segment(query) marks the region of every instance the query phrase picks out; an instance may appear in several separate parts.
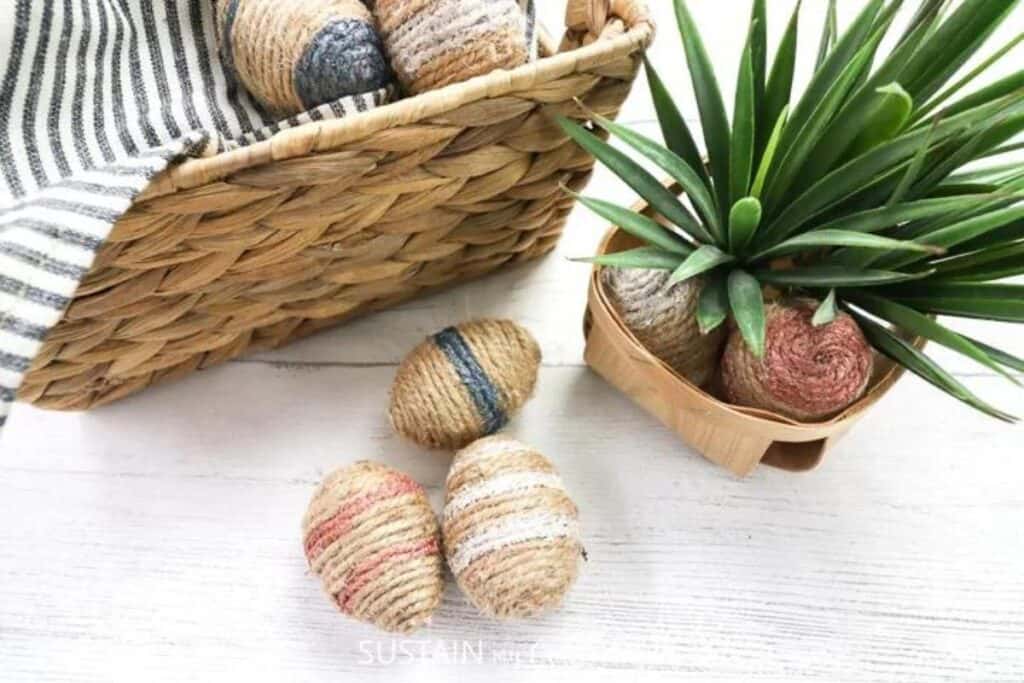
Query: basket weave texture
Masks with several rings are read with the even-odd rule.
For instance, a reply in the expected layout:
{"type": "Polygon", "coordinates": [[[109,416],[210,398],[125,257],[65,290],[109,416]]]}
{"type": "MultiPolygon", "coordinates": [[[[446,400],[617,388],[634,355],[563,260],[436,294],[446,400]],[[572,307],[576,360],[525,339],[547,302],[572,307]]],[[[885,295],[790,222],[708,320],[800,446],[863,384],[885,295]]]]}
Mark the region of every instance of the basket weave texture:
{"type": "Polygon", "coordinates": [[[19,392],[19,399],[50,409],[78,410],[113,401],[157,383],[226,361],[247,352],[274,348],[359,314],[387,307],[434,288],[469,280],[504,266],[537,258],[553,249],[573,204],[560,185],[580,190],[589,178],[593,160],[568,140],[553,121],[554,113],[583,118],[577,99],[598,113],[614,118],[628,93],[655,30],[640,0],[569,0],[565,35],[559,47],[544,40],[541,60],[511,71],[499,71],[345,119],[312,123],[283,132],[262,143],[209,158],[186,161],[157,178],[116,225],[60,324],[52,331],[19,392]]]}

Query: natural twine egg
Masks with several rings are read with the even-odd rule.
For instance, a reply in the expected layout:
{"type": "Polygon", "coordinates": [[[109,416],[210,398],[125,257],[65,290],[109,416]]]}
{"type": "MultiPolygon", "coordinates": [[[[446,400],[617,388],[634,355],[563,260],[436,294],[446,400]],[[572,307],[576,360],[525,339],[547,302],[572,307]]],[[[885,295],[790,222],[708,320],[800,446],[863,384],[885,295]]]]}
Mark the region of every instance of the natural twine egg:
{"type": "Polygon", "coordinates": [[[418,345],[401,363],[391,390],[390,419],[397,432],[423,446],[440,449],[457,449],[502,428],[532,394],[536,383],[541,354],[538,344],[529,332],[512,321],[485,319],[465,323],[444,329],[418,345]]]}
{"type": "Polygon", "coordinates": [[[864,395],[873,371],[874,354],[861,330],[849,315],[841,312],[833,322],[819,327],[813,326],[812,319],[818,304],[810,299],[784,302],[766,306],[766,340],[764,357],[758,360],[751,352],[738,330],[732,332],[724,353],[721,366],[723,385],[727,399],[735,404],[768,410],[802,421],[820,420],[839,413],[864,395]]]}
{"type": "Polygon", "coordinates": [[[361,0],[218,0],[217,13],[218,35],[224,62],[254,97],[275,113],[287,115],[298,113],[347,96],[370,93],[387,87],[393,79],[381,39],[376,30],[372,16],[361,0]]]}
{"type": "Polygon", "coordinates": [[[459,586],[475,606],[488,615],[500,618],[516,618],[532,616],[559,605],[577,577],[582,552],[577,509],[567,493],[552,463],[533,448],[503,436],[492,436],[476,442],[456,455],[446,481],[446,501],[443,514],[443,535],[446,558],[459,586]]]}
{"type": "Polygon", "coordinates": [[[702,386],[714,376],[726,334],[722,326],[706,334],[701,334],[697,320],[697,310],[700,294],[705,282],[700,277],[673,284],[669,282],[671,272],[666,270],[602,268],[601,277],[606,295],[622,322],[648,351],[695,385],[702,386]]]}
{"type": "Polygon", "coordinates": [[[497,69],[511,69],[527,62],[530,55],[528,20],[518,0],[376,0],[375,12],[393,68],[403,86],[409,93],[416,94],[485,74],[497,69]]]}
{"type": "Polygon", "coordinates": [[[440,603],[443,587],[443,568],[438,521],[421,486],[406,475],[385,465],[363,461],[335,471],[324,480],[313,496],[303,522],[304,549],[311,570],[321,579],[324,589],[343,613],[391,632],[410,632],[426,624],[440,603]]]}

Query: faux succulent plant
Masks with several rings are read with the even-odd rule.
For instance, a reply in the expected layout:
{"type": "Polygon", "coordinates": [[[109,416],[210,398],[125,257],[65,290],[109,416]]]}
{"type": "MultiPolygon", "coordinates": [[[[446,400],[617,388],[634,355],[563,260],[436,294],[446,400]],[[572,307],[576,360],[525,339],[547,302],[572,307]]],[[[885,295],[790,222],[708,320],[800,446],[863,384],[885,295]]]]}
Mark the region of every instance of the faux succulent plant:
{"type": "Polygon", "coordinates": [[[870,0],[842,34],[837,31],[835,0],[830,3],[813,76],[800,96],[792,95],[797,59],[799,2],[769,69],[766,51],[766,0],[755,0],[736,90],[731,124],[708,55],[685,0],[675,0],[675,9],[701,121],[706,158],[656,70],[645,63],[664,145],[594,114],[593,131],[565,118],[559,120],[566,133],[636,191],[663,221],[596,198],[579,197],[583,204],[647,245],[586,260],[608,267],[671,269],[673,282],[704,276],[697,316],[702,330],[710,331],[732,318],[754,355],[763,355],[765,339],[764,288],[819,300],[815,325],[829,324],[840,310],[849,311],[875,349],[956,398],[989,415],[1010,422],[1016,418],[986,403],[893,328],[954,350],[1014,381],[1012,371],[1024,371],[1024,360],[950,329],[936,315],[1024,323],[1024,285],[1005,281],[1024,273],[1024,163],[999,163],[999,156],[1019,153],[1024,125],[1024,69],[978,88],[989,68],[1024,40],[1023,33],[992,52],[980,52],[990,35],[1016,11],[1019,0],[922,0],[901,34],[894,29],[903,1],[870,0]],[[682,192],[665,186],[629,155],[608,144],[600,128],[666,172],[682,192]],[[887,37],[896,42],[886,55],[879,48],[887,37]],[[969,59],[983,59],[962,76],[969,59]]]}

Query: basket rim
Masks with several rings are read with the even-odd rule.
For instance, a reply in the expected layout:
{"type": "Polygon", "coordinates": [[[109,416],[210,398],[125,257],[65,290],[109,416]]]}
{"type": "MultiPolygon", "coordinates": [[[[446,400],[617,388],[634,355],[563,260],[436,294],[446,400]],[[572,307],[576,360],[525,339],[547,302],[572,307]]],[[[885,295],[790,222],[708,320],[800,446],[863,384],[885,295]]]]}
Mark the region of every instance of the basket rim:
{"type": "Polygon", "coordinates": [[[641,12],[639,18],[620,35],[599,38],[590,44],[557,53],[511,70],[499,70],[422,94],[402,99],[355,116],[311,122],[280,132],[264,141],[209,157],[191,158],[160,173],[134,201],[142,201],[209,184],[245,169],[316,153],[335,151],[346,144],[382,131],[416,123],[481,100],[492,99],[529,89],[576,72],[613,61],[623,55],[646,49],[654,39],[654,25],[646,12],[641,12]]]}

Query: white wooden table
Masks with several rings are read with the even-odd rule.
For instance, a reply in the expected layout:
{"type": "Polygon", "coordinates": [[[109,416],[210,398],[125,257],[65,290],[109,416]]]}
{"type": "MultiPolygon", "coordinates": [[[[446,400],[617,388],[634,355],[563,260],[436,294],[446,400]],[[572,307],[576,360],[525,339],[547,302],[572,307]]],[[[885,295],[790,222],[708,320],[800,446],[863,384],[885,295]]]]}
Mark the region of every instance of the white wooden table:
{"type": "MultiPolygon", "coordinates": [[[[49,413],[18,406],[0,445],[0,680],[268,680],[505,681],[582,674],[589,680],[1024,680],[1024,458],[1021,429],[1004,427],[975,414],[912,378],[904,380],[815,472],[798,476],[763,468],[743,482],[709,465],[582,365],[581,323],[587,271],[563,257],[591,254],[601,231],[600,222],[577,210],[558,253],[540,263],[382,313],[283,350],[238,361],[86,415],[49,413]],[[542,619],[505,625],[479,617],[451,583],[433,626],[407,639],[392,639],[338,615],[306,570],[298,530],[306,502],[324,472],[359,458],[378,459],[408,471],[439,501],[448,458],[413,448],[393,435],[385,416],[387,390],[400,357],[421,338],[445,325],[477,315],[512,316],[533,330],[546,353],[538,393],[509,431],[552,456],[580,505],[589,561],[563,609],[542,619]]],[[[727,92],[731,92],[746,3],[694,1],[727,92]]],[[[966,362],[940,354],[975,389],[1020,411],[1021,393],[966,362]]],[[[668,0],[651,0],[662,33],[653,55],[661,65],[682,64],[668,0]]],[[[641,85],[622,117],[653,135],[651,108],[641,85]]],[[[630,202],[624,187],[600,171],[591,192],[630,202]]],[[[773,44],[793,2],[771,0],[773,44]]],[[[816,35],[824,1],[806,4],[806,34],[816,35]]],[[[1000,328],[1001,344],[1024,353],[1021,331],[1000,328]]],[[[689,93],[682,69],[665,68],[678,92],[689,93]]],[[[561,2],[541,8],[548,25],[558,24],[561,2]]],[[[842,0],[846,16],[861,0],[842,0]]]]}

